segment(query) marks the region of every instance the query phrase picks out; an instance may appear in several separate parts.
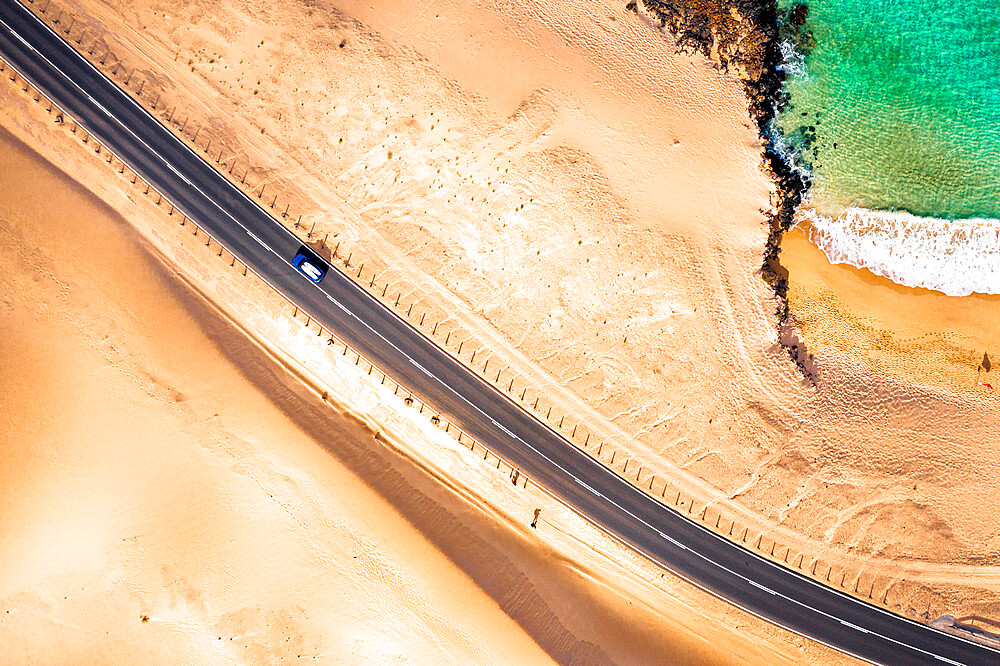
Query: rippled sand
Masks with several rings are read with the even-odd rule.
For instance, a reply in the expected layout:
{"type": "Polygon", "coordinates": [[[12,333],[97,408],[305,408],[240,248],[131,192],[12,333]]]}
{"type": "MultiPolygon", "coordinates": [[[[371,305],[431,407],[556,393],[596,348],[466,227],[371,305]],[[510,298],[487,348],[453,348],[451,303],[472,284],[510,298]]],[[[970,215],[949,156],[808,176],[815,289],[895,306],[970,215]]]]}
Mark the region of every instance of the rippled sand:
{"type": "Polygon", "coordinates": [[[255,2],[135,3],[127,12],[97,0],[86,3],[90,24],[113,26],[119,53],[175,103],[214,130],[241,167],[249,161],[262,167],[252,171],[306,212],[304,220],[355,249],[354,261],[379,266],[392,288],[489,351],[574,420],[606,435],[623,454],[736,519],[804,554],[858,575],[877,576],[898,612],[992,608],[998,591],[990,525],[974,517],[984,497],[995,497],[997,452],[982,414],[994,408],[966,384],[945,389],[888,378],[844,354],[817,354],[807,378],[777,342],[774,295],[759,277],[770,188],[760,169],[760,146],[739,81],[699,56],[675,54],[673,42],[646,16],[627,13],[619,3],[542,3],[534,0],[486,7],[458,0],[440,5],[341,2],[337,8],[255,2]],[[471,68],[463,58],[486,54],[471,68]]]}
{"type": "MultiPolygon", "coordinates": [[[[266,663],[299,658],[328,662],[491,662],[545,663],[550,659],[498,605],[375,491],[329,454],[284,409],[309,409],[293,400],[275,403],[261,390],[260,381],[281,389],[263,366],[250,377],[227,354],[253,350],[150,255],[136,235],[99,202],[5,134],[0,136],[0,340],[0,535],[0,661],[7,663],[266,663]]],[[[329,447],[357,446],[371,439],[360,421],[330,415],[322,440],[329,447]]]]}
{"type": "MultiPolygon", "coordinates": [[[[801,663],[825,654],[657,570],[639,566],[566,512],[547,509],[536,531],[528,527],[537,498],[508,495],[508,480],[452,440],[427,438],[428,422],[397,400],[353,417],[354,402],[329,408],[172,272],[183,264],[187,277],[204,286],[235,279],[231,268],[196,241],[204,256],[190,266],[182,250],[171,267],[122,219],[22,145],[0,133],[0,335],[0,407],[5,415],[0,441],[0,661],[7,663],[257,663],[304,657],[325,662],[509,663],[647,661],[668,655],[674,663],[801,663]]],[[[86,151],[29,99],[2,87],[3,118],[124,211],[162,248],[179,249],[190,235],[154,206],[135,206],[135,191],[86,151]]],[[[363,375],[339,377],[337,394],[350,395],[363,375]]]]}

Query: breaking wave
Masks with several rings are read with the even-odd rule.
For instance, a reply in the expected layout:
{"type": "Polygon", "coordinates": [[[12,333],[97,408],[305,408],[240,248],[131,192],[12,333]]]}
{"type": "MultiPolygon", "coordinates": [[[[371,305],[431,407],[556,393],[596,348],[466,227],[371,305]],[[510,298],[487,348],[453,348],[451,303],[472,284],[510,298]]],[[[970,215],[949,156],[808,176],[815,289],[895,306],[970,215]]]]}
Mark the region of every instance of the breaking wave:
{"type": "Polygon", "coordinates": [[[808,72],[804,55],[796,50],[794,43],[790,39],[785,39],[779,43],[779,50],[782,57],[781,61],[777,66],[778,69],[786,74],[786,81],[789,82],[805,80],[809,78],[808,72]]]}
{"type": "Polygon", "coordinates": [[[808,224],[810,240],[824,252],[831,263],[844,263],[868,270],[902,285],[936,290],[951,296],[964,296],[973,293],[1000,294],[1000,219],[965,219],[951,220],[916,216],[902,211],[885,212],[854,207],[848,208],[836,217],[828,217],[804,205],[796,213],[796,220],[808,224]]]}

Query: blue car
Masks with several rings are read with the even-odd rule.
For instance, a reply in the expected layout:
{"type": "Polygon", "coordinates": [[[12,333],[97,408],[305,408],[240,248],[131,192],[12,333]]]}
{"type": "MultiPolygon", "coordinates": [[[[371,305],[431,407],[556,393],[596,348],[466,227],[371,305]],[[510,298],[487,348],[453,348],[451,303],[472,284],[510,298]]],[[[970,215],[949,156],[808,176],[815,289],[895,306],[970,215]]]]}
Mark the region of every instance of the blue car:
{"type": "Polygon", "coordinates": [[[328,265],[313,252],[304,246],[302,246],[291,262],[293,266],[314,283],[319,283],[325,275],[328,269],[328,265]]]}

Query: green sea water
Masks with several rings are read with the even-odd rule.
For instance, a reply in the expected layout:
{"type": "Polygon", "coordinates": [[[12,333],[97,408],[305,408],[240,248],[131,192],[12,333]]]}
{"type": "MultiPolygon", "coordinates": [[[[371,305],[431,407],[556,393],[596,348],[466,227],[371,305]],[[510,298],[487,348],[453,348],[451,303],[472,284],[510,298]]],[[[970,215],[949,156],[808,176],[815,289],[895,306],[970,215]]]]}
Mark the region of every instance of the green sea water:
{"type": "MultiPolygon", "coordinates": [[[[1000,218],[1000,2],[996,0],[816,0],[808,3],[808,18],[797,30],[789,24],[790,42],[796,44],[802,63],[792,58],[786,89],[791,101],[774,121],[813,178],[812,202],[830,215],[852,206],[884,211],[905,211],[917,216],[947,219],[968,218],[1000,218]]],[[[785,14],[799,3],[779,0],[779,7],[785,14]]]]}

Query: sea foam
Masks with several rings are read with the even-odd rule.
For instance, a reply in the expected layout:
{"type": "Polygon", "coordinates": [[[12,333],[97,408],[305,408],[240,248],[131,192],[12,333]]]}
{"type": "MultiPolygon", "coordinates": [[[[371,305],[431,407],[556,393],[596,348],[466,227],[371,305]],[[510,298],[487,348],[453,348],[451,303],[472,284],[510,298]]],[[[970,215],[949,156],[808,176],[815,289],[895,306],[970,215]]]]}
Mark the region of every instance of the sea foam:
{"type": "Polygon", "coordinates": [[[779,43],[779,49],[781,56],[781,61],[777,64],[777,69],[785,73],[787,82],[807,80],[809,78],[804,55],[797,51],[793,42],[788,38],[779,43]]]}
{"type": "Polygon", "coordinates": [[[876,211],[852,206],[835,217],[826,216],[807,206],[802,206],[796,213],[797,221],[808,223],[810,240],[824,251],[831,263],[844,263],[873,272],[905,286],[933,289],[951,296],[961,296],[977,293],[1000,294],[1000,219],[964,219],[954,220],[920,217],[899,211],[876,211]]]}

